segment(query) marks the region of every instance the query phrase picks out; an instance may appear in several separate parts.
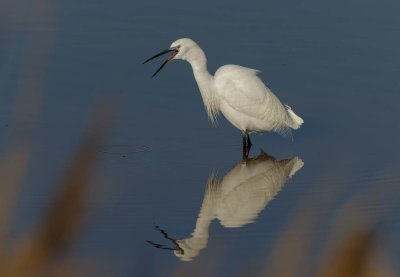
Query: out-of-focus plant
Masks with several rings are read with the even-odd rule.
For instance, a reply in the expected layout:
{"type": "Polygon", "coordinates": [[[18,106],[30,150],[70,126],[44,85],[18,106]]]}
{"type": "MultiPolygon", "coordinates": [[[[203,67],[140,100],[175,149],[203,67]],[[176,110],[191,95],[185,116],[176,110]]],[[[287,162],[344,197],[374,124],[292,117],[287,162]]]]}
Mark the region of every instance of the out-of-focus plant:
{"type": "Polygon", "coordinates": [[[62,176],[57,184],[57,192],[44,211],[45,215],[33,230],[29,230],[23,237],[9,240],[9,229],[13,222],[18,205],[19,193],[22,184],[31,163],[34,159],[32,155],[32,143],[36,126],[40,116],[43,93],[46,87],[48,74],[48,65],[51,59],[54,44],[53,40],[57,24],[57,9],[53,1],[43,0],[30,2],[17,0],[13,1],[5,0],[0,5],[1,24],[0,31],[0,62],[7,50],[11,37],[20,35],[26,38],[23,50],[20,71],[16,91],[8,94],[15,94],[15,101],[10,117],[8,137],[0,159],[0,276],[12,277],[25,276],[72,276],[85,275],[82,267],[72,266],[60,266],[59,259],[73,243],[84,224],[86,197],[89,180],[97,159],[103,148],[114,121],[116,98],[109,96],[103,97],[95,107],[78,147],[72,159],[67,165],[62,176]]]}
{"type": "MultiPolygon", "coordinates": [[[[59,257],[71,245],[82,226],[85,210],[86,194],[88,183],[96,161],[104,146],[106,139],[113,124],[114,110],[109,99],[98,106],[91,118],[77,150],[71,161],[67,166],[62,177],[57,185],[58,191],[46,210],[46,214],[35,230],[30,231],[28,235],[20,240],[17,244],[7,245],[3,237],[0,250],[0,276],[41,276],[49,270],[55,257],[59,257]]],[[[3,161],[2,172],[7,169],[7,161],[3,161]]],[[[18,197],[14,195],[12,200],[16,201],[18,197]]],[[[12,205],[15,206],[14,202],[6,201],[12,205]]],[[[9,207],[2,205],[6,209],[11,210],[9,207]]],[[[4,228],[5,222],[0,222],[4,228]]],[[[14,160],[8,162],[15,164],[14,160]]],[[[8,195],[2,195],[5,199],[8,195]]],[[[24,174],[22,171],[18,174],[24,174]]]]}

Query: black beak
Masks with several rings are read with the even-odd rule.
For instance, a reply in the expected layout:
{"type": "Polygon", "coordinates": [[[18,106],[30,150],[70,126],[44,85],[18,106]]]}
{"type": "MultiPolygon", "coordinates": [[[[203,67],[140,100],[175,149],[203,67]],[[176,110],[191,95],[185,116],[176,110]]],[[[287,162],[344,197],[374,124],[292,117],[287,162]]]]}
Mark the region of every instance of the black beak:
{"type": "Polygon", "coordinates": [[[169,62],[178,54],[178,50],[175,48],[169,48],[171,49],[167,49],[157,54],[143,62],[143,64],[144,64],[162,55],[172,52],[172,55],[168,57],[168,58],[157,70],[152,76],[153,77],[169,62]]]}
{"type": "Polygon", "coordinates": [[[170,240],[175,246],[175,248],[167,247],[161,244],[156,243],[149,240],[147,240],[145,241],[157,248],[166,250],[179,251],[179,252],[182,256],[184,254],[184,250],[181,248],[177,242],[177,240],[170,237],[169,236],[166,232],[166,231],[162,229],[158,226],[156,224],[155,229],[161,232],[165,239],[170,240]]]}

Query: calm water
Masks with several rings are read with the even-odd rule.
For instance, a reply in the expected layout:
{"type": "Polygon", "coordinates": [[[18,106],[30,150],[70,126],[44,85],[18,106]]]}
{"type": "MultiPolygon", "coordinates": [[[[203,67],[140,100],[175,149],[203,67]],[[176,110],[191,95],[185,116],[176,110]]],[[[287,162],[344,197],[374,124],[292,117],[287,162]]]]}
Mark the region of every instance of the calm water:
{"type": "Polygon", "coordinates": [[[264,270],[265,261],[296,213],[304,207],[318,219],[313,231],[312,255],[307,263],[311,265],[321,246],[332,232],[332,222],[350,199],[359,198],[355,206],[364,215],[378,214],[383,221],[386,248],[398,259],[400,225],[398,204],[400,173],[400,128],[398,106],[400,99],[400,22],[398,1],[289,1],[270,3],[199,1],[195,3],[180,1],[157,3],[150,1],[59,1],[39,18],[32,17],[30,4],[4,3],[0,33],[0,149],[5,147],[10,130],[12,110],[20,81],[32,74],[44,74],[40,114],[34,121],[34,158],[24,182],[13,234],[17,236],[33,226],[54,190],[53,184],[59,177],[78,140],[86,119],[100,92],[108,89],[117,90],[121,99],[118,121],[91,182],[93,191],[89,207],[88,221],[82,237],[69,254],[71,258],[93,257],[111,264],[111,269],[103,271],[105,277],[116,271],[122,276],[163,276],[183,272],[191,275],[240,276],[249,271],[258,274],[264,270]],[[262,70],[261,77],[283,102],[290,104],[306,123],[294,135],[293,142],[274,134],[253,135],[252,157],[258,156],[261,148],[278,160],[296,159],[278,162],[262,156],[247,165],[241,163],[241,134],[221,116],[217,128],[212,127],[208,120],[189,65],[183,62],[170,63],[155,79],[149,79],[162,60],[142,65],[145,59],[169,46],[171,42],[182,37],[190,37],[197,41],[207,54],[209,70],[213,72],[223,64],[234,63],[262,70]],[[186,240],[191,262],[181,261],[170,251],[156,249],[144,241],[149,240],[173,247],[155,228],[157,224],[173,238],[186,240]],[[236,181],[261,171],[266,182],[256,181],[235,190],[236,181]],[[40,57],[43,47],[29,42],[33,33],[38,37],[51,37],[45,57],[40,57]],[[209,177],[216,175],[214,182],[221,182],[221,191],[205,193],[209,177]],[[49,66],[34,66],[45,58],[49,66]],[[20,76],[27,64],[32,71],[20,76]],[[291,180],[282,177],[292,171],[291,180]]]}

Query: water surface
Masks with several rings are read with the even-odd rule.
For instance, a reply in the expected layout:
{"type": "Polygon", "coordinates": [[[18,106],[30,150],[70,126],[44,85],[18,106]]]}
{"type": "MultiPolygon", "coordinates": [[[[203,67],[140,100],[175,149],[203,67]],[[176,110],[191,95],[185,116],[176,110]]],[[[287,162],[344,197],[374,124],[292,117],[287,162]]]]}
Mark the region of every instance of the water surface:
{"type": "MultiPolygon", "coordinates": [[[[86,118],[98,96],[104,90],[118,91],[121,102],[117,123],[91,182],[93,194],[89,207],[89,219],[83,235],[69,255],[75,257],[91,256],[109,260],[120,276],[163,276],[183,272],[192,276],[201,275],[198,270],[216,276],[242,276],[245,272],[262,273],[268,256],[300,207],[307,207],[310,214],[319,218],[313,232],[312,254],[307,263],[312,265],[322,243],[333,233],[332,222],[350,200],[357,197],[362,199],[354,205],[366,215],[377,214],[382,218],[387,248],[399,257],[399,206],[393,198],[399,195],[399,154],[400,124],[398,118],[400,49],[398,1],[338,1],[330,3],[318,1],[282,1],[278,3],[222,2],[203,1],[196,3],[177,1],[165,3],[125,1],[59,1],[48,11],[54,15],[31,21],[30,10],[5,4],[14,15],[3,17],[9,28],[0,29],[0,87],[1,91],[0,112],[0,142],[5,146],[10,130],[12,111],[20,80],[29,77],[20,75],[27,63],[33,72],[44,71],[40,113],[34,121],[34,160],[24,181],[18,214],[14,228],[16,235],[35,223],[55,187],[51,185],[59,176],[77,142],[86,118]],[[182,261],[170,251],[156,249],[145,241],[149,240],[173,247],[153,226],[159,226],[175,239],[189,238],[196,226],[210,175],[217,172],[220,180],[241,163],[241,134],[221,116],[216,129],[208,121],[189,65],[183,62],[171,62],[154,80],[149,77],[159,65],[157,61],[143,66],[141,62],[182,37],[190,37],[199,43],[207,55],[209,71],[213,72],[223,64],[233,63],[261,70],[260,76],[282,101],[289,104],[306,122],[294,135],[294,142],[274,134],[252,135],[253,146],[251,157],[259,156],[261,149],[278,160],[299,157],[305,164],[290,180],[281,180],[280,188],[241,222],[225,223],[220,219],[207,221],[207,241],[190,261],[182,261]],[[42,38],[51,37],[47,66],[35,67],[37,60],[25,58],[40,53],[28,40],[33,33],[42,38]]],[[[247,212],[238,205],[234,213],[247,212]]],[[[235,203],[245,199],[238,194],[235,203]]]]}

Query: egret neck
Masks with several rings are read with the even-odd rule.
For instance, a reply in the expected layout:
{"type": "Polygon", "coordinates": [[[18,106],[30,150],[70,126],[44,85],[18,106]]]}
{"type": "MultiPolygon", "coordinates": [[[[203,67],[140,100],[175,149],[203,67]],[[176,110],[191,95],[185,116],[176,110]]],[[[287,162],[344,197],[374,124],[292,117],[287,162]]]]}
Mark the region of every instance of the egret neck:
{"type": "Polygon", "coordinates": [[[197,46],[192,48],[183,58],[191,65],[195,79],[198,85],[203,101],[205,107],[208,115],[212,123],[216,125],[216,117],[219,111],[219,105],[217,96],[215,95],[214,82],[214,77],[208,72],[207,65],[207,60],[205,54],[201,48],[197,46]]]}

